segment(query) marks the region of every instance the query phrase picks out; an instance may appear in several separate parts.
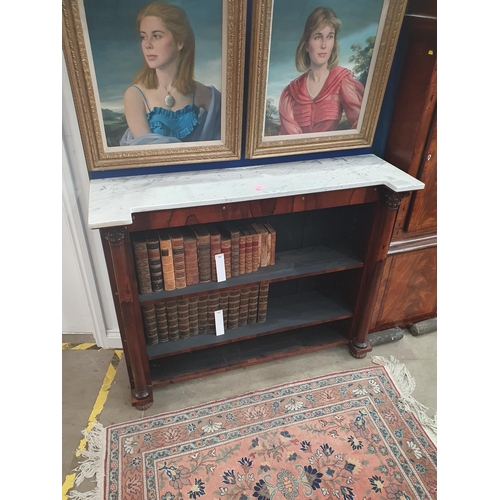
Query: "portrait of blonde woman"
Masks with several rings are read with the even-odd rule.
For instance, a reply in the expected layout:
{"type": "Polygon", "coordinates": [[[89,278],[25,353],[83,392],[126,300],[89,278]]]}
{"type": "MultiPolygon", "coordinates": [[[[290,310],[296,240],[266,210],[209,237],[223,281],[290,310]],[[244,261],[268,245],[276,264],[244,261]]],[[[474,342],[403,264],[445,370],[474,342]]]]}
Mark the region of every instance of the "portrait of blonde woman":
{"type": "Polygon", "coordinates": [[[303,134],[336,131],[343,116],[347,120],[349,128],[353,129],[357,127],[364,94],[364,86],[354,75],[352,71],[339,65],[340,46],[338,36],[342,26],[341,21],[330,7],[317,7],[308,15],[295,55],[295,67],[302,74],[289,83],[282,92],[279,101],[280,135],[303,134]]]}
{"type": "Polygon", "coordinates": [[[144,63],[125,92],[123,99],[125,116],[128,127],[120,141],[120,146],[220,140],[221,136],[221,93],[214,87],[195,80],[194,68],[195,58],[195,36],[185,11],[180,6],[160,1],[149,4],[138,13],[136,22],[144,63]]]}

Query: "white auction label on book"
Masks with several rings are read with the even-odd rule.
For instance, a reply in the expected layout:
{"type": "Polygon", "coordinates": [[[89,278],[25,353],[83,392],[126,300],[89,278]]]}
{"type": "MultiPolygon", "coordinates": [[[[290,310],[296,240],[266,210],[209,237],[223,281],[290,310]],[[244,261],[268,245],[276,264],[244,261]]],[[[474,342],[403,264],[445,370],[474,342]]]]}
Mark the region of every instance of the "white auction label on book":
{"type": "Polygon", "coordinates": [[[226,281],[225,263],[224,258],[224,254],[222,253],[220,254],[216,254],[215,257],[215,261],[217,277],[217,281],[219,282],[226,281]]]}
{"type": "Polygon", "coordinates": [[[215,330],[216,336],[222,335],[226,332],[224,330],[224,326],[223,309],[214,311],[215,319],[215,330]]]}

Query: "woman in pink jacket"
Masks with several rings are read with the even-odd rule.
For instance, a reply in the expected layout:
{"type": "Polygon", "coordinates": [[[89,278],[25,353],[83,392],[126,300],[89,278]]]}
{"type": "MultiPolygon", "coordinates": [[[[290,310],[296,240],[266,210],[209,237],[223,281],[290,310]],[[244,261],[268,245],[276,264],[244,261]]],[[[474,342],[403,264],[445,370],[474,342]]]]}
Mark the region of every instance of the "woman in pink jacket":
{"type": "Polygon", "coordinates": [[[279,106],[280,122],[280,135],[324,132],[337,130],[343,111],[352,130],[357,127],[364,91],[362,83],[358,81],[350,70],[339,66],[339,45],[336,39],[342,23],[331,8],[318,7],[309,16],[306,22],[303,34],[296,51],[296,69],[303,74],[288,85],[281,94],[279,106]]]}

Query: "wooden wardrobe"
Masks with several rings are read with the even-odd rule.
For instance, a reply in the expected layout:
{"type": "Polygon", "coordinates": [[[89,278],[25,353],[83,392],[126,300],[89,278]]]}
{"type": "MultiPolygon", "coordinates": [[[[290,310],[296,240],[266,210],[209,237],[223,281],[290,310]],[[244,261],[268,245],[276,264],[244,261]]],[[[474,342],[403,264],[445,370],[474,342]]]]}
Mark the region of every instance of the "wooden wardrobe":
{"type": "Polygon", "coordinates": [[[384,156],[385,160],[425,183],[425,189],[412,194],[402,201],[398,212],[369,330],[375,332],[399,326],[403,327],[428,319],[437,317],[437,69],[437,6],[435,0],[410,0],[402,27],[400,42],[405,51],[395,98],[394,109],[384,156]]]}

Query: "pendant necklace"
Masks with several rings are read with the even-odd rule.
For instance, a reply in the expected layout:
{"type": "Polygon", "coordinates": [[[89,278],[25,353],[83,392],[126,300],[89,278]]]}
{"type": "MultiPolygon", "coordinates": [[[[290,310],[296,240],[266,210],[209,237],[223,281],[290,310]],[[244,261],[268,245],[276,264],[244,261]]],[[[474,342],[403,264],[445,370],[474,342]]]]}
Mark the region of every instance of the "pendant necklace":
{"type": "Polygon", "coordinates": [[[167,94],[164,99],[165,104],[167,108],[172,108],[175,104],[175,98],[171,95],[170,91],[171,92],[175,86],[173,84],[170,90],[165,87],[161,81],[160,83],[162,86],[167,92],[167,94]]]}

